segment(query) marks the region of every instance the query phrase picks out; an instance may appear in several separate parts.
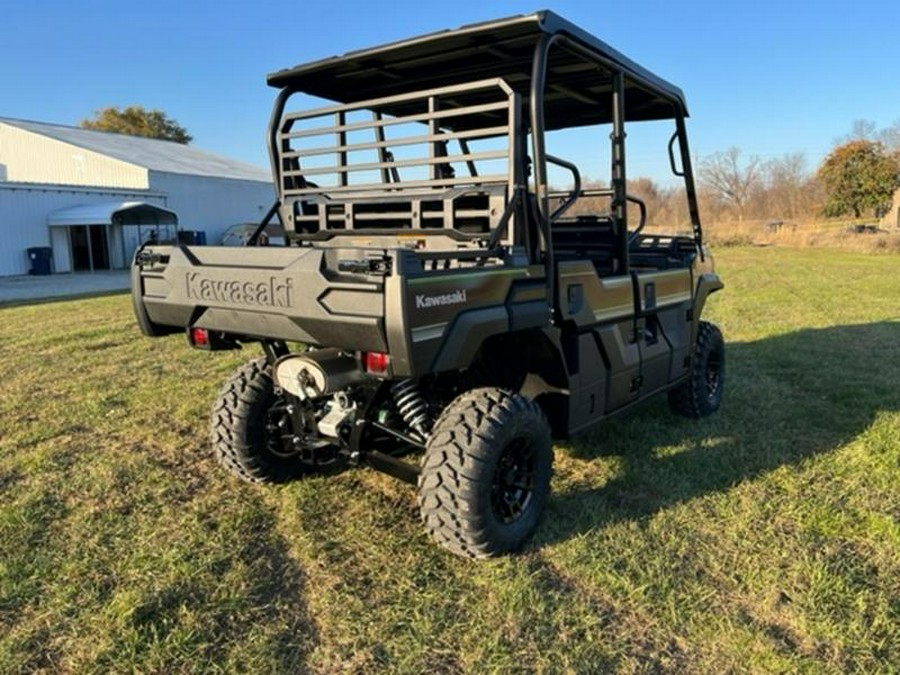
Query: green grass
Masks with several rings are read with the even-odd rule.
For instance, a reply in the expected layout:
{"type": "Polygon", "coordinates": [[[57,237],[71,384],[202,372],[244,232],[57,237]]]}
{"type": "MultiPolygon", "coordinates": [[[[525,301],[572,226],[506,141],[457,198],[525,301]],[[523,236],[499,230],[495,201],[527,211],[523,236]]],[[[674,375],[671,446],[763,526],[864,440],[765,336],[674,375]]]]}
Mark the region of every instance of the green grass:
{"type": "Polygon", "coordinates": [[[707,306],[728,340],[728,392],[720,414],[698,422],[672,417],[661,398],[557,447],[552,499],[534,539],[522,555],[485,563],[458,560],[431,544],[419,525],[413,489],[367,469],[273,488],[235,482],[214,464],[207,447],[207,410],[221,381],[249,354],[206,354],[191,350],[178,337],[152,341],[139,337],[126,296],[0,309],[0,672],[604,672],[899,672],[900,661],[900,258],[817,250],[739,249],[722,250],[718,265],[728,287],[707,306]]]}

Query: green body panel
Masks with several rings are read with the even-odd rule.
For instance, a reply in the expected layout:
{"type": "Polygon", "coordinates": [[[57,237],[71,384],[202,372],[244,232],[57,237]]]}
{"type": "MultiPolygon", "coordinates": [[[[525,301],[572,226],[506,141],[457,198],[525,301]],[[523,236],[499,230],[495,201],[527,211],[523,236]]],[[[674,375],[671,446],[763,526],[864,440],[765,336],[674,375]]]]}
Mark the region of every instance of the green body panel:
{"type": "Polygon", "coordinates": [[[453,273],[420,276],[407,279],[403,303],[408,317],[409,341],[414,373],[439,372],[467,368],[485,339],[497,334],[549,325],[550,318],[542,267],[493,268],[461,270],[453,273]]]}
{"type": "Polygon", "coordinates": [[[573,321],[579,328],[612,321],[633,315],[634,307],[633,282],[629,275],[600,278],[590,261],[568,261],[557,264],[559,281],[560,313],[564,321],[573,321]]]}
{"type": "Polygon", "coordinates": [[[723,287],[715,272],[710,258],[703,262],[695,261],[689,266],[660,270],[635,270],[628,274],[600,277],[590,261],[567,261],[558,263],[558,308],[564,331],[568,331],[576,346],[577,359],[570,359],[568,427],[571,433],[589,427],[606,415],[668,388],[681,381],[688,373],[693,342],[702,306],[709,294],[723,287]]]}

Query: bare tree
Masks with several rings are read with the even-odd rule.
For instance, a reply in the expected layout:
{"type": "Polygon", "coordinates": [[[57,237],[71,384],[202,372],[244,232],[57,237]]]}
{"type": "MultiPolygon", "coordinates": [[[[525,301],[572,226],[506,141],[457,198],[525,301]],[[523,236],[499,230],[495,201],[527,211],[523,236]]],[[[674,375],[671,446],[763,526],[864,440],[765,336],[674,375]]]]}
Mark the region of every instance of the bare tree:
{"type": "Polygon", "coordinates": [[[735,210],[739,221],[743,220],[745,208],[752,194],[760,186],[760,158],[752,156],[745,162],[741,162],[741,150],[734,146],[725,151],[717,152],[701,160],[698,167],[698,176],[701,183],[735,210]]]}
{"type": "MultiPolygon", "coordinates": [[[[681,220],[687,218],[686,198],[683,191],[676,188],[662,186],[649,177],[637,177],[627,181],[627,194],[642,200],[647,208],[647,226],[660,226],[675,227],[681,225],[681,220]]],[[[593,214],[609,212],[611,205],[610,196],[603,197],[582,197],[574,204],[571,214],[593,214]]],[[[630,227],[636,227],[639,221],[640,209],[630,200],[627,205],[629,223],[630,227]]],[[[607,183],[588,178],[583,181],[583,189],[605,189],[609,187],[607,183]]]]}
{"type": "Polygon", "coordinates": [[[791,153],[767,162],[762,166],[765,186],[765,217],[772,218],[797,220],[813,208],[808,202],[808,185],[811,179],[806,167],[806,159],[804,153],[791,153]]]}
{"type": "Polygon", "coordinates": [[[900,119],[896,119],[890,126],[883,129],[878,132],[876,139],[884,145],[888,152],[896,154],[900,152],[900,119]]]}
{"type": "Polygon", "coordinates": [[[881,142],[889,153],[900,153],[900,119],[895,120],[890,126],[880,129],[874,121],[863,119],[853,120],[850,133],[838,138],[834,142],[835,147],[847,144],[854,141],[881,142]]]}
{"type": "Polygon", "coordinates": [[[865,119],[855,119],[852,124],[850,133],[835,141],[835,145],[845,144],[852,141],[863,140],[870,141],[874,140],[877,134],[877,124],[873,121],[865,119]]]}
{"type": "MultiPolygon", "coordinates": [[[[639,177],[628,181],[627,193],[644,201],[647,211],[647,223],[653,225],[660,225],[667,220],[671,220],[672,215],[666,212],[672,199],[673,190],[662,187],[649,177],[639,177]]],[[[637,224],[639,211],[629,204],[631,222],[637,224]]]]}

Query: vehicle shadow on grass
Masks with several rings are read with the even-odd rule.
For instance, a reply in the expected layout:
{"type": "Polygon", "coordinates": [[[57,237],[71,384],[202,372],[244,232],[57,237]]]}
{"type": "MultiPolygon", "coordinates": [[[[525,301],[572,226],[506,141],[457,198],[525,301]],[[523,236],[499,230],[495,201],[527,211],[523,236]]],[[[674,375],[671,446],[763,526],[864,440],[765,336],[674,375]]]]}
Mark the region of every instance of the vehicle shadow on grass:
{"type": "MultiPolygon", "coordinates": [[[[218,543],[197,543],[198,554],[211,561],[188,574],[179,574],[151,588],[141,589],[129,615],[124,639],[136,640],[139,647],[134,666],[139,670],[150,668],[155,659],[162,658],[168,671],[233,669],[235,663],[266,664],[277,672],[294,673],[308,672],[307,661],[320,640],[318,626],[308,607],[308,576],[290,553],[289,546],[277,531],[277,520],[259,500],[245,499],[246,514],[237,517],[247,521],[218,543]],[[185,646],[155,653],[160,642],[185,646]]],[[[122,667],[121,646],[96,664],[100,670],[116,671],[122,667]]],[[[209,519],[210,537],[215,541],[220,525],[216,519],[209,519]]]]}
{"type": "Polygon", "coordinates": [[[244,618],[235,620],[219,603],[213,603],[218,625],[216,644],[210,655],[213,663],[224,665],[227,670],[233,643],[244,643],[247,649],[246,659],[251,662],[261,643],[266,657],[262,662],[269,661],[277,672],[294,673],[308,672],[307,661],[320,640],[318,626],[307,603],[309,580],[306,572],[290,551],[290,545],[278,531],[277,518],[266,505],[257,502],[255,507],[261,510],[254,534],[242,538],[242,545],[228,565],[243,565],[248,571],[245,590],[241,591],[244,618]],[[258,621],[269,625],[262,635],[252,625],[258,621]]]}
{"type": "MultiPolygon", "coordinates": [[[[189,453],[152,454],[152,447],[144,447],[155,476],[160,468],[172,475],[172,484],[166,504],[170,509],[183,508],[191,515],[183,519],[179,545],[144,554],[154,560],[155,581],[132,589],[133,602],[121,640],[136,640],[138,647],[132,667],[147,669],[154,658],[163,658],[166,671],[192,670],[233,670],[236,662],[250,664],[250,671],[267,666],[279,673],[308,673],[307,660],[320,641],[318,625],[308,605],[309,577],[280,529],[279,518],[261,490],[249,490],[224,476],[210,478],[208,465],[189,453]],[[154,653],[160,643],[185,646],[154,653]],[[179,568],[171,564],[184,565],[179,555],[191,555],[190,565],[179,568]]],[[[95,666],[102,671],[122,670],[121,654],[126,644],[119,643],[95,666]]]]}
{"type": "Polygon", "coordinates": [[[730,488],[784,466],[791,466],[841,446],[869,428],[880,411],[900,411],[900,321],[802,330],[752,342],[727,344],[727,374],[725,400],[718,414],[699,420],[682,419],[669,412],[664,395],[610,420],[592,432],[577,436],[561,448],[575,463],[558,472],[556,489],[548,504],[546,517],[536,536],[537,544],[559,541],[611,523],[645,518],[673,505],[730,488]],[[601,457],[615,459],[618,466],[610,480],[598,488],[596,478],[581,479],[579,464],[601,457]]]}

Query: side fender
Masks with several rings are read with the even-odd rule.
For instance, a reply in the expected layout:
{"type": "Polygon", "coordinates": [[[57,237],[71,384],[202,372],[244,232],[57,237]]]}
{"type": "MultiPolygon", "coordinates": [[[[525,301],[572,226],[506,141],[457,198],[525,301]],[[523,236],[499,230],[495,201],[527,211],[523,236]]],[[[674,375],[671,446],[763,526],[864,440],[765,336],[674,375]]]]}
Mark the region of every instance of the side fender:
{"type": "Polygon", "coordinates": [[[706,272],[701,274],[698,280],[694,294],[693,313],[693,321],[695,325],[699,322],[708,296],[724,288],[724,284],[718,275],[713,272],[706,272]]]}

